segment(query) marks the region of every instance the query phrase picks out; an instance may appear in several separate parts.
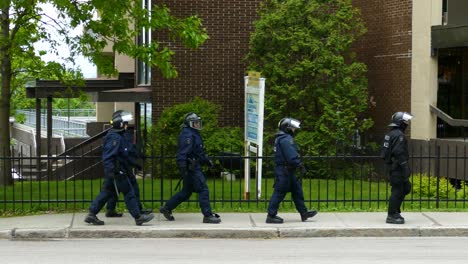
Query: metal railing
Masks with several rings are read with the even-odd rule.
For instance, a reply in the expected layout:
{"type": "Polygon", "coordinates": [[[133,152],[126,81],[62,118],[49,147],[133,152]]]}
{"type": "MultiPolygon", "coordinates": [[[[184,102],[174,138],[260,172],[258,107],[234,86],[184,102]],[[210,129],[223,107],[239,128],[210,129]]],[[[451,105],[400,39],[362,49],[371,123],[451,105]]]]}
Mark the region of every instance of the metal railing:
{"type": "Polygon", "coordinates": [[[439,119],[437,126],[437,134],[438,138],[444,138],[448,137],[457,138],[461,138],[464,140],[466,140],[468,133],[468,119],[457,119],[453,118],[443,111],[435,106],[429,104],[429,108],[431,113],[435,114],[439,119]]]}
{"type": "MultiPolygon", "coordinates": [[[[100,190],[103,178],[103,172],[100,155],[87,150],[79,154],[50,157],[25,157],[21,153],[13,157],[1,157],[0,162],[12,162],[17,180],[12,186],[0,185],[0,211],[21,210],[64,210],[87,209],[100,190]],[[62,178],[56,171],[60,168],[68,175],[62,178]],[[88,165],[80,167],[75,161],[87,161],[88,165]],[[50,163],[53,170],[45,170],[50,163]],[[85,156],[84,153],[93,153],[93,156],[85,156]]],[[[380,157],[375,155],[354,155],[317,156],[304,156],[303,160],[309,171],[301,177],[305,200],[307,207],[327,210],[385,210],[391,187],[388,182],[388,172],[380,157]]],[[[404,203],[405,210],[444,209],[454,210],[467,208],[468,189],[466,185],[468,174],[467,145],[453,149],[437,145],[413,146],[410,159],[412,174],[410,178],[413,188],[404,203]]],[[[211,204],[215,209],[229,211],[244,210],[248,208],[262,211],[267,208],[269,199],[273,191],[274,177],[274,166],[272,154],[267,154],[261,157],[246,157],[239,155],[225,155],[211,156],[217,165],[213,170],[203,170],[209,187],[211,204]],[[257,191],[258,183],[252,174],[250,198],[245,198],[243,164],[246,159],[263,160],[263,176],[261,180],[261,197],[257,191]]],[[[166,153],[162,148],[151,150],[144,164],[143,170],[137,173],[140,191],[140,198],[146,207],[157,208],[177,192],[175,188],[179,179],[174,155],[166,153]]],[[[282,204],[282,210],[295,210],[289,194],[282,204]]],[[[184,206],[198,208],[197,195],[193,195],[184,206]]],[[[120,204],[124,209],[124,204],[121,200],[120,204]]]]}
{"type": "MultiPolygon", "coordinates": [[[[53,133],[57,134],[61,134],[66,137],[87,137],[86,130],[86,121],[71,119],[67,117],[58,116],[52,115],[52,127],[53,133]]],[[[25,119],[25,125],[29,126],[34,128],[36,124],[36,115],[35,111],[25,110],[17,110],[17,113],[24,115],[25,119]]],[[[47,118],[46,114],[41,114],[41,128],[46,130],[47,126],[47,118]]],[[[86,119],[90,119],[89,117],[86,119]]]]}

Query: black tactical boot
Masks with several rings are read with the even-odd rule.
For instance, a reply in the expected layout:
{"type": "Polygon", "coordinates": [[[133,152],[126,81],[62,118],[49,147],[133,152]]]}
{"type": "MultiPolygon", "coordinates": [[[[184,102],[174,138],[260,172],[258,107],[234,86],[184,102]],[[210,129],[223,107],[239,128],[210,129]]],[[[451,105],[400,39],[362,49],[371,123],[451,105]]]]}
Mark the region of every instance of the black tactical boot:
{"type": "Polygon", "coordinates": [[[114,210],[107,210],[105,216],[108,217],[122,217],[123,215],[123,213],[120,213],[114,210]]]}
{"type": "Polygon", "coordinates": [[[403,218],[397,214],[392,214],[394,215],[388,215],[386,219],[386,223],[391,224],[404,224],[405,221],[404,218],[403,218]]]}
{"type": "Polygon", "coordinates": [[[140,217],[136,218],[135,221],[136,225],[140,226],[141,225],[144,223],[151,221],[154,217],[154,214],[141,214],[140,217]]]}
{"type": "Polygon", "coordinates": [[[159,208],[159,212],[169,221],[174,221],[175,219],[172,214],[172,211],[167,208],[168,207],[163,206],[159,208]]]}
{"type": "Polygon", "coordinates": [[[89,213],[86,217],[84,221],[87,223],[95,225],[104,225],[104,221],[98,219],[96,215],[91,213],[89,213]]]}
{"type": "Polygon", "coordinates": [[[275,224],[281,224],[285,221],[282,218],[276,215],[275,216],[267,215],[266,222],[266,223],[275,224]]]}
{"type": "Polygon", "coordinates": [[[303,222],[307,220],[309,218],[311,218],[317,214],[317,211],[315,210],[310,210],[312,211],[307,211],[303,213],[299,214],[301,215],[301,219],[303,222]]]}
{"type": "Polygon", "coordinates": [[[405,220],[404,217],[401,216],[400,212],[394,215],[398,218],[404,219],[402,220],[404,221],[405,220]]]}
{"type": "Polygon", "coordinates": [[[141,214],[149,214],[153,213],[153,209],[141,209],[141,214]]]}
{"type": "Polygon", "coordinates": [[[208,216],[204,216],[203,221],[203,223],[206,223],[217,224],[221,222],[220,216],[217,214],[213,214],[212,212],[212,214],[208,216]]]}

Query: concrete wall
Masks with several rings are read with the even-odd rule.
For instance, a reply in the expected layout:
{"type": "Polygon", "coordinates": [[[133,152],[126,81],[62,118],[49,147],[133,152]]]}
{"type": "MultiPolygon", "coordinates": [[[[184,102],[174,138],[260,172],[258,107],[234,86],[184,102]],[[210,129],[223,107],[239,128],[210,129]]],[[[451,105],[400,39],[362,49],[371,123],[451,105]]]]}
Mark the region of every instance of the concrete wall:
{"type": "Polygon", "coordinates": [[[432,0],[413,0],[412,39],[411,87],[411,113],[415,116],[411,123],[411,138],[416,139],[426,139],[436,138],[436,116],[430,113],[429,108],[429,104],[437,105],[437,91],[438,87],[437,78],[437,72],[438,64],[436,56],[431,57],[431,25],[440,25],[442,20],[442,1],[432,0]]]}

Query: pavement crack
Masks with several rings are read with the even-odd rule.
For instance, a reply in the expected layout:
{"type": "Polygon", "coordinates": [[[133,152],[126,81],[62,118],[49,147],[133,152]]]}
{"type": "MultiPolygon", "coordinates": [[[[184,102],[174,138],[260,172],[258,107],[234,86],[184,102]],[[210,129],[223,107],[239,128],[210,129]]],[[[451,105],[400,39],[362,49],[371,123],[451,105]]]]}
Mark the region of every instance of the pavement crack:
{"type": "Polygon", "coordinates": [[[433,218],[424,213],[422,213],[422,215],[429,219],[431,221],[437,226],[441,226],[443,225],[439,223],[433,218]]]}

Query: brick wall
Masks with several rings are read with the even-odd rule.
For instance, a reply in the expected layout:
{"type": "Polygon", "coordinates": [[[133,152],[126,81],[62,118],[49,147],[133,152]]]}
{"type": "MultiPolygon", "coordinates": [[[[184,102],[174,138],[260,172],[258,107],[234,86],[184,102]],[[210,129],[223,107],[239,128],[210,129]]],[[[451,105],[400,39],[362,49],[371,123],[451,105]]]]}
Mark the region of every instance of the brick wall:
{"type": "Polygon", "coordinates": [[[368,31],[354,46],[357,52],[359,60],[367,64],[368,68],[368,78],[369,96],[374,98],[375,106],[370,106],[369,115],[373,118],[375,125],[371,132],[372,134],[380,135],[385,133],[392,114],[397,111],[410,111],[411,93],[411,51],[412,37],[411,33],[412,21],[412,0],[353,0],[353,5],[360,8],[368,31]]]}
{"type": "MultiPolygon", "coordinates": [[[[188,50],[178,45],[172,45],[176,53],[174,63],[178,69],[180,77],[174,80],[167,80],[160,77],[157,71],[153,71],[152,85],[153,89],[153,120],[157,120],[162,110],[169,106],[188,101],[195,96],[199,96],[221,105],[222,109],[219,120],[221,125],[243,125],[243,78],[246,66],[242,61],[248,50],[249,35],[253,28],[252,22],[257,18],[256,11],[261,0],[169,0],[165,2],[175,16],[185,16],[196,14],[201,17],[210,37],[208,41],[198,50],[188,50]]],[[[411,34],[412,0],[353,0],[353,4],[361,9],[368,31],[354,46],[360,60],[368,65],[369,95],[374,98],[375,106],[371,106],[369,114],[376,123],[371,134],[380,135],[386,132],[391,115],[397,111],[410,111],[411,71],[411,34]]],[[[154,36],[160,40],[162,36],[154,36]]]]}
{"type": "MultiPolygon", "coordinates": [[[[253,27],[252,22],[257,18],[256,13],[260,0],[169,0],[164,2],[171,10],[172,14],[178,16],[187,16],[195,14],[202,18],[210,38],[203,46],[197,50],[185,49],[179,45],[171,44],[176,53],[174,63],[179,73],[179,78],[170,80],[161,78],[159,73],[153,69],[152,75],[153,99],[153,120],[157,120],[163,110],[169,106],[190,101],[195,95],[221,105],[222,109],[219,119],[220,126],[228,125],[243,126],[243,110],[244,98],[243,77],[245,73],[246,66],[243,60],[248,51],[249,37],[253,27]]],[[[162,35],[157,35],[153,38],[164,39],[162,35]]]]}

